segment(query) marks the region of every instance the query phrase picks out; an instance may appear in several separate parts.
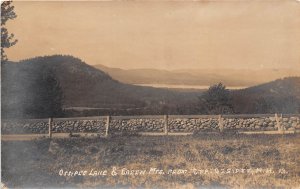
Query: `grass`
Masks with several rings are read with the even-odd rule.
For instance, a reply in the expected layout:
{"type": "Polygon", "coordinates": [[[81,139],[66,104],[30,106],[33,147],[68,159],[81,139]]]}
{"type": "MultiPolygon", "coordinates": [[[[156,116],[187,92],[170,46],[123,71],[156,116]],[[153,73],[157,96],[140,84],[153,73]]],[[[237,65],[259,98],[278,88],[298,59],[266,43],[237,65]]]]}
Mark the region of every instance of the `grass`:
{"type": "Polygon", "coordinates": [[[191,136],[113,136],[105,139],[101,138],[87,139],[81,138],[51,139],[43,139],[28,141],[2,141],[2,181],[10,188],[34,188],[47,187],[56,188],[60,187],[85,188],[215,188],[295,188],[300,186],[300,135],[246,135],[227,133],[222,134],[201,133],[191,136]],[[75,171],[85,170],[89,173],[93,168],[99,175],[106,169],[108,176],[77,176],[71,177],[58,175],[60,170],[76,172],[75,171]],[[136,173],[132,170],[146,171],[145,175],[120,175],[123,168],[136,173]],[[161,170],[166,174],[148,174],[151,168],[161,170]],[[113,166],[117,168],[118,176],[110,176],[113,166]],[[252,173],[232,173],[237,170],[252,170],[252,173]],[[226,173],[227,169],[231,169],[231,173],[226,173]],[[274,173],[267,173],[270,168],[274,173]],[[209,173],[204,174],[206,169],[209,173]]]}

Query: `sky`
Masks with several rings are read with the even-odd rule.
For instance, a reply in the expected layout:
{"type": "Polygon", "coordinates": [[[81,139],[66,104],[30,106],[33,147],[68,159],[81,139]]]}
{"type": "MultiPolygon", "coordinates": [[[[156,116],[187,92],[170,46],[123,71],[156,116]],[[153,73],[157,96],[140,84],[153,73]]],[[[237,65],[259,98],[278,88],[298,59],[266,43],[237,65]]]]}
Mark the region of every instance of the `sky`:
{"type": "Polygon", "coordinates": [[[148,1],[139,2],[135,1],[75,2],[66,2],[60,1],[50,2],[34,1],[28,2],[14,1],[15,11],[18,17],[6,23],[10,32],[14,33],[19,42],[14,46],[6,50],[9,59],[16,61],[37,56],[60,54],[71,55],[79,58],[91,65],[101,64],[107,66],[127,69],[140,68],[173,69],[209,69],[214,68],[245,69],[257,69],[270,68],[274,69],[287,68],[294,69],[300,66],[300,1],[290,0],[246,1],[191,1],[187,2],[177,1],[148,1]]]}

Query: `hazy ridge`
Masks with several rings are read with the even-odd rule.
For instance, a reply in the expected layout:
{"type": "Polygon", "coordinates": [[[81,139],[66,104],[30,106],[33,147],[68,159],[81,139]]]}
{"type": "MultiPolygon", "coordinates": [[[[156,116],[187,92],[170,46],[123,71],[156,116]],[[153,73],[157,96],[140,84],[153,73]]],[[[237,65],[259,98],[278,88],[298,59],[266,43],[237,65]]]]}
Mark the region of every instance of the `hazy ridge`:
{"type": "Polygon", "coordinates": [[[125,83],[136,84],[154,84],[187,85],[200,85],[209,86],[213,84],[217,83],[221,81],[227,86],[232,87],[247,87],[256,85],[272,81],[281,78],[293,76],[300,76],[300,70],[294,69],[192,69],[170,70],[148,69],[129,69],[111,68],[103,65],[97,64],[99,65],[93,65],[94,67],[103,71],[107,73],[115,79],[125,83]]]}

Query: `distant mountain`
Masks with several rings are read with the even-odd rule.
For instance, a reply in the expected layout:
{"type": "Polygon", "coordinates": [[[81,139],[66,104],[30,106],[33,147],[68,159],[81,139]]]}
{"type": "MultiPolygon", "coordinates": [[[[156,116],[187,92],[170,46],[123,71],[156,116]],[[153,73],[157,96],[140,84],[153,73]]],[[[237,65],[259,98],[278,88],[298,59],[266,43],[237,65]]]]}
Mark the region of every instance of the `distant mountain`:
{"type": "Polygon", "coordinates": [[[3,104],[9,106],[17,103],[21,94],[25,95],[29,91],[38,91],[38,89],[29,84],[36,79],[35,76],[38,73],[46,73],[48,69],[53,71],[58,79],[63,90],[64,97],[64,108],[78,107],[82,107],[106,109],[111,109],[115,108],[119,109],[142,108],[157,106],[164,104],[170,104],[187,103],[193,101],[197,98],[198,93],[177,92],[164,89],[158,89],[150,87],[141,87],[128,84],[124,84],[114,79],[106,73],[87,64],[77,58],[70,56],[64,56],[57,55],[53,56],[38,57],[17,62],[8,62],[2,66],[2,100],[3,104]]]}
{"type": "Polygon", "coordinates": [[[287,77],[282,79],[278,79],[274,81],[262,84],[244,89],[240,90],[241,91],[250,94],[248,95],[262,96],[266,96],[264,97],[271,96],[275,97],[292,96],[300,99],[300,77],[287,77]]]}
{"type": "Polygon", "coordinates": [[[259,113],[300,113],[300,77],[286,77],[288,78],[278,79],[274,81],[244,89],[232,91],[232,94],[234,102],[234,106],[237,113],[254,113],[252,112],[259,113]]]}
{"type": "Polygon", "coordinates": [[[134,84],[161,84],[194,85],[200,85],[209,86],[216,83],[221,82],[228,86],[234,87],[236,86],[240,87],[244,87],[256,85],[267,82],[272,81],[279,78],[291,76],[300,76],[300,70],[294,69],[193,69],[171,70],[147,69],[128,69],[128,70],[116,68],[112,68],[102,65],[92,65],[95,67],[109,74],[115,79],[125,83],[134,84]]]}

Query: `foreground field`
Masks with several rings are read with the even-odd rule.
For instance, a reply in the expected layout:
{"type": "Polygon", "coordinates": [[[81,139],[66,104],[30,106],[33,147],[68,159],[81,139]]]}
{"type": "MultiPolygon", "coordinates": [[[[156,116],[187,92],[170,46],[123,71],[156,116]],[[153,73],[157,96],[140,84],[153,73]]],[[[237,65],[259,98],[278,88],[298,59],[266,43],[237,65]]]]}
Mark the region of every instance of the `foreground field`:
{"type": "Polygon", "coordinates": [[[55,139],[42,139],[30,141],[2,141],[2,181],[10,188],[56,188],[60,187],[83,188],[204,188],[210,187],[227,188],[296,188],[300,186],[300,135],[254,135],[249,136],[229,134],[200,134],[191,136],[114,136],[105,139],[101,138],[85,139],[81,138],[55,139]]]}

